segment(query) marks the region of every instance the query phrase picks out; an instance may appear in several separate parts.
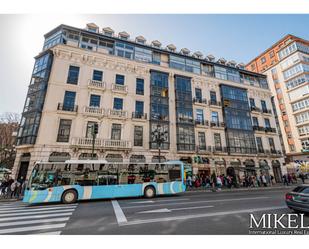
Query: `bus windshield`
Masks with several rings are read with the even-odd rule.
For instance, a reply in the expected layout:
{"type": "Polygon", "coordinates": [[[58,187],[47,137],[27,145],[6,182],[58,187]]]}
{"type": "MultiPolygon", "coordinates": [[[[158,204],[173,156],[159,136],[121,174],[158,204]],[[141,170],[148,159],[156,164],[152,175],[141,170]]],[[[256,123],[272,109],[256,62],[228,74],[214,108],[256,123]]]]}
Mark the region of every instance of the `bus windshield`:
{"type": "Polygon", "coordinates": [[[123,163],[89,164],[42,163],[40,164],[36,164],[33,170],[29,183],[29,188],[36,190],[42,190],[56,186],[71,185],[89,186],[100,185],[134,184],[139,184],[147,182],[154,182],[161,183],[175,181],[182,181],[181,164],[156,164],[152,163],[148,164],[144,163],[128,164],[123,163]]]}

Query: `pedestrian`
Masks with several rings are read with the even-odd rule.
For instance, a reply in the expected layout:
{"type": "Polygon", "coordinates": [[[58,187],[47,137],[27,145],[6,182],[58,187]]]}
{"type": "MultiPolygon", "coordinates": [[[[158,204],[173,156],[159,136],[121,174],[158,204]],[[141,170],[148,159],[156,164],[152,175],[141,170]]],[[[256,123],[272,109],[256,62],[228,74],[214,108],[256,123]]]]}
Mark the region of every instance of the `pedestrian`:
{"type": "Polygon", "coordinates": [[[218,176],[216,180],[217,184],[218,190],[221,190],[222,186],[222,182],[221,177],[218,176]]]}
{"type": "Polygon", "coordinates": [[[305,177],[303,173],[301,173],[300,172],[299,177],[302,181],[303,184],[305,184],[305,177]]]}
{"type": "Polygon", "coordinates": [[[282,178],[283,178],[283,183],[285,187],[285,185],[288,186],[289,185],[288,181],[288,177],[287,174],[284,174],[282,178]]]}
{"type": "Polygon", "coordinates": [[[292,179],[291,174],[288,173],[287,177],[288,183],[289,184],[293,183],[292,182],[292,179]]]}
{"type": "Polygon", "coordinates": [[[267,187],[267,180],[264,174],[262,174],[261,179],[264,187],[267,187]]]}
{"type": "Polygon", "coordinates": [[[11,193],[10,197],[12,198],[17,197],[18,192],[20,185],[20,184],[17,180],[13,180],[15,181],[11,184],[10,189],[11,189],[11,193]]]}
{"type": "Polygon", "coordinates": [[[192,179],[190,175],[187,177],[187,187],[193,188],[192,187],[192,179]]]}

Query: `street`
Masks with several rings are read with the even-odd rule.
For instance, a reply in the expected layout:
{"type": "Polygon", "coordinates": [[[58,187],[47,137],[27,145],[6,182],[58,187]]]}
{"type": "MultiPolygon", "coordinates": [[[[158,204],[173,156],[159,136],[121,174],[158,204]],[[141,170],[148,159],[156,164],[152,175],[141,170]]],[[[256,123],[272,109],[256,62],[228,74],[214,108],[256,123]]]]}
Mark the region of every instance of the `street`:
{"type": "MultiPolygon", "coordinates": [[[[29,206],[19,202],[0,202],[0,234],[105,234],[112,235],[123,234],[137,235],[198,234],[202,235],[231,234],[249,234],[249,213],[260,215],[264,213],[294,213],[285,206],[284,195],[292,188],[282,188],[280,189],[254,190],[211,192],[187,192],[173,196],[165,196],[152,199],[138,198],[111,200],[84,201],[71,205],[55,204],[33,205],[29,206]]],[[[309,223],[308,215],[304,222],[309,223]]]]}

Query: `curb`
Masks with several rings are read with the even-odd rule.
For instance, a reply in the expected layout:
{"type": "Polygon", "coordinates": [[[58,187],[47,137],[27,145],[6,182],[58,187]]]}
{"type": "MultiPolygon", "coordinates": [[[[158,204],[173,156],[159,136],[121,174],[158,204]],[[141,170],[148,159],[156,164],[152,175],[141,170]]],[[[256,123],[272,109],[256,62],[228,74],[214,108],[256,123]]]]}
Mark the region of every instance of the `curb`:
{"type": "Polygon", "coordinates": [[[298,185],[289,185],[291,186],[286,186],[270,187],[266,187],[248,188],[241,188],[225,189],[217,190],[213,191],[212,189],[198,189],[186,190],[185,192],[189,193],[200,192],[207,192],[211,193],[218,192],[233,192],[250,191],[263,191],[268,190],[285,189],[290,189],[291,187],[295,187],[298,185]]]}
{"type": "Polygon", "coordinates": [[[8,203],[19,201],[19,199],[0,199],[0,203],[4,202],[3,203],[9,202],[8,203]]]}

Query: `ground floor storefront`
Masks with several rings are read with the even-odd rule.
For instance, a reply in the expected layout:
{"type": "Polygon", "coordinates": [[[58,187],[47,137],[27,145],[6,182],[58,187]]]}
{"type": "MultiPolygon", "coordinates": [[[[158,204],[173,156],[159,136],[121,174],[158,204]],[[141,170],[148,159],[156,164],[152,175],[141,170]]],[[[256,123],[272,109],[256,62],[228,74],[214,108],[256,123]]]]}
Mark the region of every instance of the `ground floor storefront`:
{"type": "Polygon", "coordinates": [[[172,160],[180,160],[184,162],[189,170],[191,176],[203,177],[212,175],[221,176],[228,176],[232,177],[234,181],[240,183],[244,177],[256,176],[264,175],[268,177],[273,177],[275,183],[282,182],[282,176],[287,171],[285,166],[283,157],[268,157],[246,156],[217,155],[206,155],[186,154],[168,151],[161,151],[160,159],[157,150],[150,151],[145,149],[118,150],[114,149],[95,150],[93,154],[90,148],[78,148],[70,146],[41,146],[37,145],[35,146],[21,147],[17,149],[16,159],[13,167],[12,176],[17,179],[22,177],[25,179],[29,177],[36,161],[51,162],[63,162],[70,159],[104,159],[110,162],[122,162],[126,163],[135,162],[162,162],[172,160]]]}

